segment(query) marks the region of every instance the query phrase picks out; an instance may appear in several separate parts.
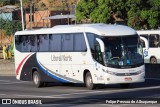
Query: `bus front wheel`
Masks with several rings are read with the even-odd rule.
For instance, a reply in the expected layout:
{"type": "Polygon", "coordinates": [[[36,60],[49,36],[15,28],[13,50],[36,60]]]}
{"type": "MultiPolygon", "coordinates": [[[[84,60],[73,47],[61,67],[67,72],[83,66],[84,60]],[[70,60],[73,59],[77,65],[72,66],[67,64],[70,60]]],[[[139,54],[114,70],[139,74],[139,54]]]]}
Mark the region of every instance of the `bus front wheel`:
{"type": "Polygon", "coordinates": [[[157,59],[155,57],[151,57],[150,61],[152,65],[153,64],[156,64],[157,63],[157,59]]]}
{"type": "Polygon", "coordinates": [[[87,88],[91,90],[95,88],[95,84],[93,84],[92,76],[91,76],[90,72],[87,72],[86,76],[85,77],[85,84],[87,88]]]}
{"type": "Polygon", "coordinates": [[[38,88],[43,86],[44,84],[45,83],[41,82],[41,79],[39,74],[36,70],[33,74],[33,81],[34,85],[38,88]]]}

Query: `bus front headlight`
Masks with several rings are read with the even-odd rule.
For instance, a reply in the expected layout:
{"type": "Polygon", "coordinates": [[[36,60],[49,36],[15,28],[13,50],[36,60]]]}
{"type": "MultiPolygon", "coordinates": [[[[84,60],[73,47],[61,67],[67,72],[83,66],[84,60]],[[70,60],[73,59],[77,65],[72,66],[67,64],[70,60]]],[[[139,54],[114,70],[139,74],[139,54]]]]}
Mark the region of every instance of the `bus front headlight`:
{"type": "Polygon", "coordinates": [[[106,73],[113,75],[117,75],[117,73],[115,72],[110,71],[106,71],[106,73]]]}
{"type": "Polygon", "coordinates": [[[139,74],[144,73],[146,71],[144,70],[140,70],[136,73],[139,74]]]}

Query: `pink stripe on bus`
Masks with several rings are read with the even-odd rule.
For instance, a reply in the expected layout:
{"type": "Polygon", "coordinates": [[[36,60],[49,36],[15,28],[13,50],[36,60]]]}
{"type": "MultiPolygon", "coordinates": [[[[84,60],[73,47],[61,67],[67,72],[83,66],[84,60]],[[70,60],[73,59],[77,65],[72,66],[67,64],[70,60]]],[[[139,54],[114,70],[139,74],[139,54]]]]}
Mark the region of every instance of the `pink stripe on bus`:
{"type": "Polygon", "coordinates": [[[27,58],[30,54],[26,56],[21,62],[16,70],[16,75],[18,75],[20,69],[23,63],[27,58]]]}

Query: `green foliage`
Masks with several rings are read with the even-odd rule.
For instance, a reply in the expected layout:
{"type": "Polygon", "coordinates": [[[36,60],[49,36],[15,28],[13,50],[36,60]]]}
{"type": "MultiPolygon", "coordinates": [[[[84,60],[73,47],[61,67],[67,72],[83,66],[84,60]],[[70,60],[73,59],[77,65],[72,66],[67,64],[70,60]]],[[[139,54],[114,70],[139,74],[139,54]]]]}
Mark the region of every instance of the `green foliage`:
{"type": "Polygon", "coordinates": [[[45,8],[46,6],[47,5],[43,2],[40,3],[40,8],[45,8]]]}
{"type": "Polygon", "coordinates": [[[79,23],[82,19],[86,19],[90,18],[90,15],[93,10],[94,12],[95,7],[96,9],[96,5],[94,1],[95,0],[81,0],[76,7],[77,9],[76,10],[76,14],[77,20],[79,23]]]}
{"type": "Polygon", "coordinates": [[[12,41],[10,45],[10,51],[13,56],[14,54],[14,42],[12,41]]]}
{"type": "Polygon", "coordinates": [[[8,5],[10,2],[10,0],[0,0],[0,6],[8,5]]]}
{"type": "Polygon", "coordinates": [[[10,35],[15,33],[16,31],[21,30],[21,21],[15,20],[9,21],[11,20],[5,20],[0,18],[0,29],[4,29],[6,31],[6,35],[10,36],[10,35]]]}
{"type": "Polygon", "coordinates": [[[112,10],[110,8],[106,7],[105,0],[98,0],[97,7],[91,12],[90,16],[93,22],[98,23],[104,23],[108,22],[109,24],[111,14],[110,10],[112,10]]]}
{"type": "Polygon", "coordinates": [[[81,0],[78,4],[76,10],[77,11],[76,13],[77,21],[79,22],[84,19],[92,19],[90,20],[94,23],[102,23],[100,22],[107,23],[114,23],[117,21],[124,21],[130,26],[136,29],[156,29],[160,27],[160,0],[81,0]]]}
{"type": "Polygon", "coordinates": [[[0,8],[1,6],[10,5],[14,5],[20,1],[18,0],[0,0],[0,8]]]}

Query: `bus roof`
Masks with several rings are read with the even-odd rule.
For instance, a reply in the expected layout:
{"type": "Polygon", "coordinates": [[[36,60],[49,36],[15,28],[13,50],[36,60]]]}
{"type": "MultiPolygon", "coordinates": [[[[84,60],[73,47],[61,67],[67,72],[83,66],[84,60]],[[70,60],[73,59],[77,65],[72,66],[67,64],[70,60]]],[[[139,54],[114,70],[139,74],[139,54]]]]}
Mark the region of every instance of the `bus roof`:
{"type": "Polygon", "coordinates": [[[40,29],[32,30],[19,31],[14,34],[17,35],[24,35],[29,34],[27,35],[34,34],[51,34],[58,33],[56,34],[61,33],[74,33],[85,32],[94,33],[98,35],[105,36],[120,36],[131,35],[136,34],[136,31],[133,29],[127,26],[122,25],[118,25],[114,24],[115,25],[107,24],[103,24],[99,23],[101,24],[85,24],[69,25],[60,25],[50,28],[44,28],[40,29]]]}
{"type": "Polygon", "coordinates": [[[160,34],[160,30],[138,30],[137,33],[141,35],[145,35],[148,34],[146,35],[155,34],[160,34]]]}

